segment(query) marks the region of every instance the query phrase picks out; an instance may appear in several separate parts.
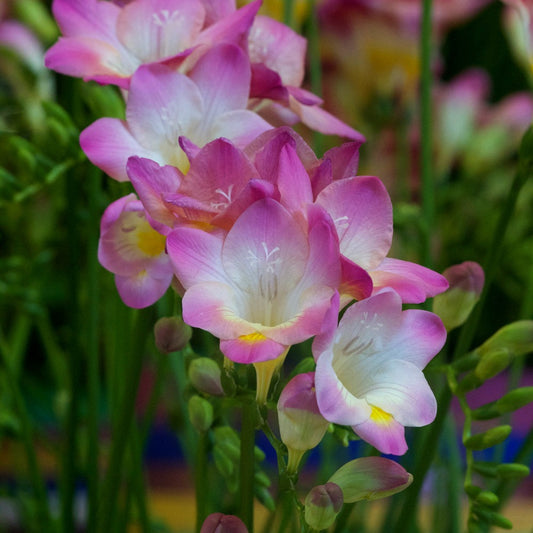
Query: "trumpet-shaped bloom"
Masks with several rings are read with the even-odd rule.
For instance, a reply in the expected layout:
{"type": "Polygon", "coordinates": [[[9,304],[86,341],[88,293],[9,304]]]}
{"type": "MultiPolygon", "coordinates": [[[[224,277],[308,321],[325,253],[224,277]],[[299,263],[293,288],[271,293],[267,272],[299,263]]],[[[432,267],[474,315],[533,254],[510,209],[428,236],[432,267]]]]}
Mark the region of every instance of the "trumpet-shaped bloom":
{"type": "Polygon", "coordinates": [[[308,227],[304,227],[284,207],[274,200],[268,198],[256,201],[242,213],[228,233],[209,233],[193,228],[181,227],[168,234],[167,249],[174,266],[175,272],[186,291],[183,300],[183,318],[189,325],[207,330],[219,338],[222,352],[231,360],[242,363],[255,363],[275,359],[285,352],[290,345],[304,341],[320,332],[325,314],[329,308],[339,282],[339,259],[338,242],[329,217],[317,207],[310,210],[308,227]]]}
{"type": "Polygon", "coordinates": [[[332,311],[327,315],[325,333],[316,338],[313,345],[313,351],[317,364],[315,378],[318,406],[323,416],[331,422],[351,426],[358,435],[384,453],[403,454],[407,449],[404,433],[404,426],[422,426],[430,423],[436,415],[436,400],[421,370],[437,354],[445,342],[446,332],[440,320],[435,314],[420,310],[402,310],[401,298],[392,290],[388,289],[354,304],[347,309],[335,330],[336,314],[332,311]]]}
{"type": "Polygon", "coordinates": [[[115,274],[115,281],[119,294],[126,305],[135,308],[144,308],[154,303],[167,291],[173,276],[172,266],[165,251],[165,237],[153,228],[141,203],[133,193],[112,203],[105,211],[101,221],[101,229],[98,252],[98,259],[106,269],[115,274]]]}
{"type": "Polygon", "coordinates": [[[126,111],[126,121],[110,118],[99,119],[83,131],[80,138],[80,144],[91,161],[119,181],[127,181],[126,164],[128,157],[135,155],[151,159],[161,164],[173,165],[184,171],[188,169],[189,162],[179,143],[180,136],[184,136],[199,147],[218,137],[227,137],[239,146],[244,146],[258,135],[271,127],[267,122],[251,111],[246,110],[251,74],[248,59],[237,46],[222,44],[210,50],[197,63],[188,77],[160,64],[140,67],[132,78],[126,111]]]}
{"type": "Polygon", "coordinates": [[[233,11],[211,25],[214,7],[205,8],[211,3],[198,0],[134,0],[121,7],[115,3],[99,0],[54,0],[53,13],[64,36],[47,52],[45,60],[46,66],[61,73],[103,83],[112,83],[128,89],[130,77],[139,66],[156,62],[179,63],[201,45],[209,45],[222,42],[240,44],[245,40],[260,3],[255,2],[237,11],[233,11]]]}

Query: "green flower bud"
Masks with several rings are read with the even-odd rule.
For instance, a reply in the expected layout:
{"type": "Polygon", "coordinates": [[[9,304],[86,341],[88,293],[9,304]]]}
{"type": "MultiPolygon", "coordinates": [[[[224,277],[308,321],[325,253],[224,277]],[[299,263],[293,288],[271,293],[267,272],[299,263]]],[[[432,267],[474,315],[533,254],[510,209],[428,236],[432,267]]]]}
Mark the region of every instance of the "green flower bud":
{"type": "Polygon", "coordinates": [[[474,262],[464,262],[464,263],[450,267],[443,272],[443,274],[449,282],[449,287],[447,291],[434,297],[433,304],[433,312],[437,314],[443,322],[448,332],[449,331],[463,324],[467,319],[480,297],[484,282],[484,272],[480,265],[474,262]]]}
{"type": "Polygon", "coordinates": [[[483,382],[478,376],[473,373],[470,373],[465,376],[458,384],[457,388],[455,392],[458,394],[464,393],[470,391],[479,387],[483,382]]]}
{"type": "Polygon", "coordinates": [[[500,414],[512,412],[532,402],[533,402],[533,386],[529,386],[516,389],[509,392],[494,403],[500,414]]]}
{"type": "Polygon", "coordinates": [[[497,465],[497,472],[500,477],[507,479],[519,479],[525,477],[529,475],[530,471],[529,467],[525,465],[517,463],[505,463],[497,465]]]}
{"type": "Polygon", "coordinates": [[[471,370],[476,367],[481,357],[476,353],[470,353],[458,359],[454,362],[452,364],[453,369],[458,372],[465,372],[471,370]]]}
{"type": "Polygon", "coordinates": [[[496,445],[504,441],[509,435],[512,429],[510,425],[502,425],[490,429],[485,432],[473,435],[464,441],[464,445],[467,449],[478,450],[482,450],[496,445]]]}
{"type": "Polygon", "coordinates": [[[504,529],[512,529],[512,523],[506,518],[501,514],[483,509],[476,506],[474,509],[475,514],[484,521],[488,523],[492,524],[504,529]]]}
{"type": "Polygon", "coordinates": [[[329,482],[324,485],[314,486],[305,498],[305,520],[308,525],[314,529],[321,530],[329,528],[335,520],[343,505],[343,490],[333,482],[329,482]]]}
{"type": "Polygon", "coordinates": [[[217,469],[224,479],[228,479],[232,477],[235,472],[235,464],[233,460],[225,453],[225,451],[218,447],[213,448],[213,457],[215,465],[217,469]]]}
{"type": "Polygon", "coordinates": [[[188,400],[188,410],[190,421],[197,431],[202,433],[207,431],[212,425],[214,417],[213,408],[210,402],[204,398],[194,395],[188,400]]]}
{"type": "Polygon", "coordinates": [[[188,377],[194,387],[200,392],[216,396],[222,396],[224,393],[221,382],[221,370],[217,363],[212,359],[205,357],[201,357],[193,360],[190,365],[188,371],[188,377]]]}
{"type": "Polygon", "coordinates": [[[40,0],[17,0],[17,2],[12,2],[13,8],[18,18],[43,40],[49,43],[53,42],[57,37],[58,30],[56,25],[51,17],[49,12],[40,0]]]}
{"type": "Polygon", "coordinates": [[[509,352],[506,348],[501,348],[496,350],[486,353],[480,360],[474,371],[475,374],[480,380],[485,381],[495,376],[507,368],[511,361],[511,356],[509,352]]]}
{"type": "Polygon", "coordinates": [[[163,353],[170,353],[179,351],[185,348],[191,339],[192,333],[191,327],[184,323],[181,317],[175,316],[173,317],[163,317],[158,320],[154,326],[155,344],[159,351],[163,353]]]}
{"type": "Polygon", "coordinates": [[[465,490],[466,494],[472,498],[474,498],[483,491],[482,490],[481,488],[475,485],[470,484],[466,484],[468,485],[465,485],[465,490]]]}
{"type": "Polygon", "coordinates": [[[497,495],[491,491],[483,490],[475,497],[475,502],[488,507],[493,507],[499,504],[499,499],[497,495]]]}
{"type": "Polygon", "coordinates": [[[344,495],[344,502],[350,503],[362,500],[372,500],[384,498],[404,490],[412,483],[413,477],[400,465],[392,460],[381,457],[366,457],[353,460],[340,467],[328,480],[341,487],[344,495]]]}
{"type": "Polygon", "coordinates": [[[514,322],[505,326],[500,329],[479,347],[474,351],[484,358],[489,353],[505,349],[509,351],[512,356],[518,356],[526,354],[533,351],[533,320],[524,320],[514,322]]]}
{"type": "Polygon", "coordinates": [[[213,431],[215,443],[215,447],[221,450],[234,461],[238,461],[240,454],[240,440],[238,434],[230,426],[218,426],[213,431]]]}

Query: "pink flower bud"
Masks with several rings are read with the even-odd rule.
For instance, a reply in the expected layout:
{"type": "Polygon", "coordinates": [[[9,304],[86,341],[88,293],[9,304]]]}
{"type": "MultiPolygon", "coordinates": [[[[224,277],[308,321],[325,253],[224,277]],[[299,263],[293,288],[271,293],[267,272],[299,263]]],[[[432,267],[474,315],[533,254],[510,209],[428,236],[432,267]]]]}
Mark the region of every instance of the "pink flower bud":
{"type": "Polygon", "coordinates": [[[331,477],[329,481],[341,487],[346,504],[362,500],[373,500],[383,498],[402,491],[411,484],[413,477],[399,464],[389,459],[382,457],[364,457],[348,462],[337,470],[331,477]]]}
{"type": "Polygon", "coordinates": [[[327,529],[332,525],[344,502],[343,493],[342,489],[334,483],[329,482],[324,485],[314,486],[307,495],[305,501],[305,522],[314,529],[319,530],[327,529]]]}
{"type": "Polygon", "coordinates": [[[163,317],[158,320],[154,327],[155,342],[157,349],[163,353],[170,353],[182,350],[188,343],[192,335],[192,330],[180,317],[174,316],[176,317],[163,317]]]}
{"type": "Polygon", "coordinates": [[[244,523],[237,517],[233,515],[225,515],[221,513],[211,513],[205,520],[199,533],[249,533],[244,523]]]}
{"type": "Polygon", "coordinates": [[[188,371],[188,377],[194,387],[200,392],[216,396],[221,396],[225,394],[221,384],[221,371],[216,361],[207,357],[200,357],[193,360],[190,365],[188,371]]]}
{"type": "Polygon", "coordinates": [[[318,445],[325,433],[329,424],[319,412],[316,396],[314,380],[314,372],[296,375],[286,386],[280,396],[277,406],[281,438],[289,451],[289,471],[295,471],[304,452],[318,445]]]}
{"type": "Polygon", "coordinates": [[[443,274],[449,282],[449,289],[445,292],[436,296],[433,303],[433,310],[442,320],[448,332],[449,331],[463,324],[467,319],[475,305],[479,299],[484,285],[484,271],[478,263],[468,261],[457,265],[454,265],[445,270],[443,274]]]}

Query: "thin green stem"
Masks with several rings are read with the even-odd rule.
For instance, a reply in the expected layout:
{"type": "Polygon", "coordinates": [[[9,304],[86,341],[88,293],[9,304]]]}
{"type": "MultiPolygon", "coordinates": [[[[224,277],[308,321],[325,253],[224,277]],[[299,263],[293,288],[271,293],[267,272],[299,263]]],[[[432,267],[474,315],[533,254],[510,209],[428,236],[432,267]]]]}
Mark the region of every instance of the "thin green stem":
{"type": "Polygon", "coordinates": [[[75,533],[75,523],[73,509],[77,466],[76,461],[76,452],[78,448],[79,386],[82,352],[79,335],[81,325],[79,299],[81,284],[80,272],[82,263],[81,258],[81,226],[79,218],[81,203],[79,183],[73,179],[66,179],[66,192],[68,211],[67,239],[70,244],[68,259],[68,295],[67,304],[69,314],[68,362],[67,366],[69,381],[68,395],[69,399],[65,422],[62,458],[61,501],[61,529],[63,533],[75,533]]]}
{"type": "Polygon", "coordinates": [[[196,532],[199,533],[203,523],[208,514],[208,499],[209,491],[205,489],[207,485],[208,465],[207,457],[208,451],[208,436],[207,432],[203,432],[199,435],[196,453],[194,476],[195,482],[196,508],[196,532]]]}
{"type": "Polygon", "coordinates": [[[294,24],[294,0],[284,0],[283,5],[283,22],[288,26],[293,28],[294,24]]]}
{"type": "Polygon", "coordinates": [[[88,435],[87,468],[88,506],[87,528],[89,532],[95,531],[97,519],[97,511],[99,487],[99,414],[100,410],[99,399],[100,390],[99,373],[99,284],[98,279],[99,265],[97,261],[98,231],[96,221],[98,217],[98,197],[100,190],[100,171],[89,172],[88,180],[89,192],[89,206],[90,218],[93,222],[88,240],[87,279],[88,290],[87,315],[87,386],[88,402],[87,423],[88,435]]]}
{"type": "Polygon", "coordinates": [[[349,504],[344,504],[336,520],[334,528],[332,533],[343,533],[344,531],[348,531],[348,524],[351,516],[357,504],[355,503],[347,503],[349,504]]]}
{"type": "Polygon", "coordinates": [[[421,166],[420,170],[421,174],[423,227],[422,250],[422,261],[425,266],[431,267],[433,262],[431,240],[435,219],[435,188],[432,169],[432,104],[431,100],[432,80],[431,64],[432,56],[432,26],[431,22],[432,14],[432,0],[424,0],[423,4],[420,48],[421,52],[420,59],[421,77],[420,92],[420,106],[421,166]]]}
{"type": "Polygon", "coordinates": [[[254,494],[255,460],[254,456],[255,438],[256,415],[257,407],[255,402],[243,402],[242,409],[241,443],[240,464],[240,488],[241,518],[247,527],[249,533],[253,533],[254,525],[254,494]]]}
{"type": "MultiPolygon", "coordinates": [[[[123,354],[124,357],[128,356],[128,364],[123,376],[124,386],[117,410],[116,424],[113,430],[113,439],[111,443],[111,449],[108,470],[101,492],[98,510],[98,526],[97,531],[111,531],[110,526],[112,517],[117,507],[117,500],[119,491],[125,452],[134,416],[135,401],[143,364],[144,352],[144,344],[139,337],[132,342],[132,349],[130,353],[123,354]]],[[[146,332],[137,324],[131,328],[137,338],[146,332]]]]}

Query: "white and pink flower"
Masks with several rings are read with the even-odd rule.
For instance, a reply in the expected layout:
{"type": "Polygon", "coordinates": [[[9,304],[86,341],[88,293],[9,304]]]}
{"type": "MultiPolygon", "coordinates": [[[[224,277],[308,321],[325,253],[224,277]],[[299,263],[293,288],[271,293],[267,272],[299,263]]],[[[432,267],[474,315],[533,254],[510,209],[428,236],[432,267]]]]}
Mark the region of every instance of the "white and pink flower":
{"type": "Polygon", "coordinates": [[[354,304],[347,309],[336,329],[337,314],[332,309],[327,318],[326,333],[316,337],[313,346],[313,352],[317,363],[315,379],[318,405],[321,413],[330,422],[351,426],[357,435],[371,444],[383,453],[402,455],[407,449],[404,433],[404,426],[422,426],[431,423],[436,413],[436,400],[422,372],[427,363],[441,350],[446,338],[446,330],[437,315],[423,310],[403,310],[400,296],[391,289],[385,289],[379,293],[354,304]]]}

